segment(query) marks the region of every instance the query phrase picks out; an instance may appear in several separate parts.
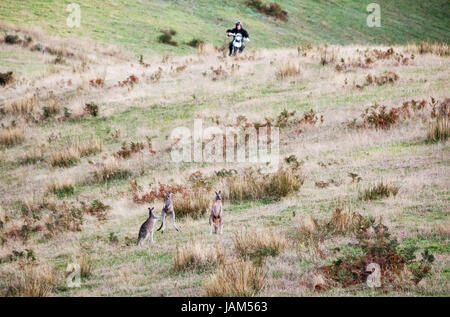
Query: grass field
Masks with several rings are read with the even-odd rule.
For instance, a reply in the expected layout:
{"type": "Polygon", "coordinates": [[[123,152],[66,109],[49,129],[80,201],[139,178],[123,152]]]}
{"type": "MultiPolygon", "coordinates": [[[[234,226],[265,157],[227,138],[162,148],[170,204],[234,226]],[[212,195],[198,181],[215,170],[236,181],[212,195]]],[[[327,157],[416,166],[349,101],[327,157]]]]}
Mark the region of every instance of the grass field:
{"type": "Polygon", "coordinates": [[[65,28],[65,1],[0,2],[0,15],[5,33],[33,37],[32,44],[0,44],[0,73],[12,71],[14,79],[0,88],[0,243],[0,294],[4,296],[256,296],[448,296],[450,279],[449,152],[448,136],[450,69],[448,42],[448,1],[381,1],[382,29],[364,28],[366,1],[278,1],[289,13],[289,22],[276,21],[246,7],[241,1],[82,1],[82,26],[78,29],[65,28]],[[256,171],[265,164],[172,163],[170,153],[177,143],[169,137],[174,128],[184,126],[192,129],[194,119],[203,119],[203,125],[242,128],[267,124],[280,129],[280,171],[266,176],[256,171]],[[164,233],[154,232],[155,244],[135,245],[140,225],[147,219],[149,206],[154,206],[158,216],[164,203],[162,197],[141,202],[157,192],[158,184],[182,188],[175,196],[175,212],[193,214],[176,219],[181,232],[175,232],[170,221],[164,233]],[[238,19],[243,21],[254,39],[243,54],[233,59],[213,47],[198,51],[182,43],[197,37],[220,47],[222,30],[238,19]],[[222,235],[209,235],[208,214],[218,189],[224,193],[225,226],[222,235]],[[382,288],[369,288],[366,284],[365,265],[372,261],[381,264],[382,288]],[[155,42],[159,28],[176,28],[178,48],[155,42]],[[81,287],[67,287],[67,266],[72,263],[81,265],[81,287]],[[60,53],[43,53],[29,49],[38,42],[60,53]],[[423,40],[441,41],[441,44],[418,43],[423,40]],[[205,198],[208,212],[201,214],[205,198]],[[250,284],[241,283],[243,273],[250,284]],[[142,64],[136,57],[144,53],[142,64]]]}
{"type": "Polygon", "coordinates": [[[382,24],[380,28],[370,28],[366,25],[368,0],[360,1],[347,0],[343,1],[287,0],[277,1],[288,13],[289,20],[285,22],[273,19],[246,6],[243,0],[214,1],[210,0],[186,1],[128,1],[122,0],[94,1],[82,0],[75,2],[81,6],[81,24],[79,28],[69,28],[66,24],[67,15],[66,8],[70,1],[43,0],[33,1],[33,4],[18,0],[0,2],[0,20],[22,26],[39,27],[53,35],[59,35],[67,38],[74,37],[88,38],[100,43],[117,45],[130,50],[135,54],[151,54],[166,53],[187,54],[195,51],[185,43],[195,38],[220,46],[223,44],[225,31],[238,20],[242,20],[253,41],[252,47],[277,48],[294,48],[300,45],[311,43],[346,44],[405,44],[416,40],[449,41],[448,30],[450,26],[450,5],[447,0],[419,1],[400,0],[396,1],[384,0],[380,2],[382,24]],[[160,30],[170,28],[178,32],[174,39],[179,43],[179,47],[171,47],[157,42],[160,30]]]}

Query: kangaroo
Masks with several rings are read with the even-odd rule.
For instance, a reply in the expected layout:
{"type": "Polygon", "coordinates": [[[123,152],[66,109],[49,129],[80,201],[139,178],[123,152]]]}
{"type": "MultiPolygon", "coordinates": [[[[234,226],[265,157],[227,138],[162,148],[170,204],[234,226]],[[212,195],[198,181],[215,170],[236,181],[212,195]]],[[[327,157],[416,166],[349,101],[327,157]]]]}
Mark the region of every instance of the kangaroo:
{"type": "Polygon", "coordinates": [[[163,233],[165,229],[165,220],[166,216],[172,216],[172,220],[174,228],[178,231],[181,231],[177,228],[175,220],[175,214],[172,201],[172,196],[171,192],[167,192],[165,198],[161,216],[162,220],[162,223],[160,227],[157,231],[161,230],[161,228],[163,233]]]}
{"type": "Polygon", "coordinates": [[[211,213],[209,219],[210,230],[210,234],[212,234],[213,226],[214,228],[214,233],[217,234],[219,230],[220,234],[222,234],[224,220],[224,216],[223,212],[222,203],[221,191],[217,192],[215,192],[216,196],[216,197],[211,209],[211,213]]]}
{"type": "Polygon", "coordinates": [[[156,221],[159,217],[158,217],[153,214],[154,207],[150,208],[148,208],[149,212],[149,217],[141,226],[139,232],[137,243],[137,245],[139,245],[145,241],[150,236],[151,238],[151,242],[153,243],[154,242],[153,237],[154,225],[156,221]]]}

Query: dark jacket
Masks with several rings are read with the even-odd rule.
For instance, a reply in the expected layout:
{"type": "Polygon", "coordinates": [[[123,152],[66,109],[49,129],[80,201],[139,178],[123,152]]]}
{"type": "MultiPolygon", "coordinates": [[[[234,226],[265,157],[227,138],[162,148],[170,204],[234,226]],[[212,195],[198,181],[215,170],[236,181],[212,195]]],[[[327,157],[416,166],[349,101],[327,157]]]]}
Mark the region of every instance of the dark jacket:
{"type": "Polygon", "coordinates": [[[244,29],[242,27],[239,31],[236,27],[232,29],[229,29],[225,32],[228,33],[241,33],[244,38],[249,38],[249,36],[248,32],[244,29]]]}

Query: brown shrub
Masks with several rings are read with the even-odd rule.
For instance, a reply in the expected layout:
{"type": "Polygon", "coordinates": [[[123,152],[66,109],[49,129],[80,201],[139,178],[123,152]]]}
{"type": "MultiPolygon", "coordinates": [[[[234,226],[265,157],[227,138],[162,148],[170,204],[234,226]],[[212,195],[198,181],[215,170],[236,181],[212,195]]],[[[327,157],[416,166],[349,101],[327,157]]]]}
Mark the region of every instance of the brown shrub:
{"type": "Polygon", "coordinates": [[[130,147],[127,146],[126,142],[123,142],[121,148],[118,152],[114,154],[116,157],[120,157],[126,159],[128,159],[134,153],[141,152],[144,148],[144,144],[140,142],[132,142],[130,143],[130,147]]]}
{"type": "Polygon", "coordinates": [[[162,33],[158,38],[158,42],[171,45],[174,46],[178,46],[178,44],[176,41],[172,40],[172,37],[176,35],[176,31],[172,29],[167,29],[169,30],[163,30],[159,31],[162,33]]]}
{"type": "Polygon", "coordinates": [[[269,16],[272,16],[283,21],[288,21],[288,12],[283,9],[278,3],[274,2],[268,4],[264,4],[261,0],[245,0],[246,5],[255,9],[262,13],[263,13],[269,16]]]}
{"type": "Polygon", "coordinates": [[[386,72],[379,76],[370,75],[372,74],[367,75],[366,80],[366,85],[376,84],[380,86],[381,85],[383,85],[387,83],[392,83],[396,82],[399,78],[399,77],[396,73],[392,72],[386,72]]]}
{"type": "Polygon", "coordinates": [[[5,86],[9,84],[14,81],[13,73],[14,72],[10,71],[5,73],[0,73],[0,86],[5,86]]]}
{"type": "Polygon", "coordinates": [[[84,210],[85,213],[95,216],[98,220],[102,221],[106,220],[107,215],[107,211],[111,209],[110,205],[105,205],[105,204],[98,200],[94,200],[89,207],[85,207],[84,210]]]}
{"type": "Polygon", "coordinates": [[[89,81],[91,86],[99,88],[103,88],[104,84],[104,80],[103,79],[99,77],[100,78],[92,79],[89,81]]]}
{"type": "Polygon", "coordinates": [[[139,197],[138,188],[139,187],[136,182],[135,182],[130,179],[129,182],[132,189],[133,195],[133,202],[140,204],[145,203],[150,203],[157,199],[164,199],[166,195],[166,192],[170,192],[173,194],[181,193],[182,194],[187,191],[186,186],[182,185],[175,185],[159,184],[157,188],[153,188],[148,192],[139,197]]]}
{"type": "Polygon", "coordinates": [[[137,84],[139,82],[139,78],[138,77],[134,75],[130,75],[130,76],[125,79],[125,80],[117,82],[119,87],[130,86],[128,87],[133,88],[135,84],[137,84]]]}

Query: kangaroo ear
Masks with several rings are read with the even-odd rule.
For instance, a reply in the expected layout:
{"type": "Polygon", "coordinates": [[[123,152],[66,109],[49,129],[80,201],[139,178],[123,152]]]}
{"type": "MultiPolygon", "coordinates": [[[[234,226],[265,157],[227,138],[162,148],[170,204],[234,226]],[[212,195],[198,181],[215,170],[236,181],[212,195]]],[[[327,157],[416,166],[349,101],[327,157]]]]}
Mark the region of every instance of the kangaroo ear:
{"type": "Polygon", "coordinates": [[[217,191],[215,191],[215,194],[218,195],[217,191]]]}
{"type": "Polygon", "coordinates": [[[219,196],[221,194],[221,190],[219,190],[219,196]]]}

